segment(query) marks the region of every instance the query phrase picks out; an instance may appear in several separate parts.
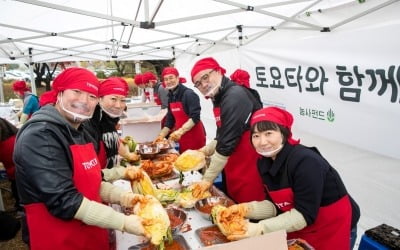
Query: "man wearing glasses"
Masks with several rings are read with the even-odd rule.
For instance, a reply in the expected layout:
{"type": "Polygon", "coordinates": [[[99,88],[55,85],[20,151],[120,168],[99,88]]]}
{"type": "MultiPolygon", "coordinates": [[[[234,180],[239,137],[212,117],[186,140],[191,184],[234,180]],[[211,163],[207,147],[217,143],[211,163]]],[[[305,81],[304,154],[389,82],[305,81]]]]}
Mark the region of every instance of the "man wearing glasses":
{"type": "Polygon", "coordinates": [[[206,99],[210,98],[213,103],[213,110],[217,126],[216,138],[204,147],[200,149],[204,154],[211,157],[210,164],[201,181],[192,185],[193,195],[197,197],[210,188],[214,180],[221,171],[223,174],[223,180],[224,192],[230,196],[233,200],[239,203],[265,199],[265,194],[261,179],[257,172],[256,163],[257,155],[250,143],[249,121],[252,113],[263,107],[247,89],[237,85],[224,75],[226,70],[220,66],[214,58],[209,57],[199,60],[192,68],[191,75],[194,85],[203,94],[206,99]]]}

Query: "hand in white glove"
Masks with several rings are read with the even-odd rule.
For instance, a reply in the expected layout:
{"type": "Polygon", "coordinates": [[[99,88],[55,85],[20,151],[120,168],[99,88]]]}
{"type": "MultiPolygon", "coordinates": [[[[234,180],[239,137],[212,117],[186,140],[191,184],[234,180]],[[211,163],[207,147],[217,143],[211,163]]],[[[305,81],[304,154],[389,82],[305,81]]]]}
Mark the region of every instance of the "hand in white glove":
{"type": "Polygon", "coordinates": [[[120,202],[120,205],[124,207],[129,208],[133,207],[136,203],[142,201],[142,200],[144,197],[144,196],[139,194],[135,194],[132,192],[130,191],[128,191],[121,194],[120,202]]]}
{"type": "Polygon", "coordinates": [[[140,160],[140,155],[139,155],[134,152],[130,152],[129,148],[130,147],[122,142],[120,142],[118,149],[118,154],[122,157],[126,159],[130,162],[134,162],[140,160]]]}
{"type": "Polygon", "coordinates": [[[179,141],[182,136],[185,132],[182,128],[179,129],[170,134],[169,139],[175,141],[179,141]]]}
{"type": "Polygon", "coordinates": [[[163,127],[159,134],[153,142],[154,143],[160,142],[164,140],[165,137],[169,134],[170,130],[171,129],[167,127],[163,127]]]}
{"type": "Polygon", "coordinates": [[[192,184],[189,188],[189,190],[192,190],[192,193],[193,197],[198,198],[199,198],[203,197],[204,193],[209,190],[212,184],[211,182],[205,180],[201,180],[203,181],[196,182],[192,184]]]}
{"type": "Polygon", "coordinates": [[[210,156],[214,154],[217,142],[217,140],[212,140],[211,142],[199,149],[199,151],[205,154],[205,156],[210,156]]]}
{"type": "Polygon", "coordinates": [[[246,232],[243,234],[236,234],[228,235],[227,238],[232,241],[235,240],[240,240],[242,239],[260,235],[263,234],[263,227],[259,223],[255,223],[247,222],[246,228],[246,232]]]}
{"type": "Polygon", "coordinates": [[[130,215],[125,217],[124,226],[123,231],[133,234],[148,237],[146,238],[151,238],[151,235],[147,232],[146,231],[142,223],[143,221],[144,220],[140,217],[136,215],[130,215]]]}

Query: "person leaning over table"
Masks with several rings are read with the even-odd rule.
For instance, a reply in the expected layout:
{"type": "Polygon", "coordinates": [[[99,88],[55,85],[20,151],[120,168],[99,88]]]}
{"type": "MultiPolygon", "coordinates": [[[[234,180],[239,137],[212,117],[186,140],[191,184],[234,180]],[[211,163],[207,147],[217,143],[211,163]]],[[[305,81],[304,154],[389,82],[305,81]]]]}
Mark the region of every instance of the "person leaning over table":
{"type": "Polygon", "coordinates": [[[19,124],[17,124],[17,127],[19,127],[23,124],[31,117],[33,113],[39,110],[39,101],[37,96],[31,93],[25,81],[20,80],[15,82],[14,82],[12,86],[14,92],[17,96],[23,100],[23,106],[22,110],[16,115],[19,115],[19,124]]]}
{"type": "Polygon", "coordinates": [[[338,173],[319,152],[316,147],[307,147],[292,138],[291,128],[293,121],[292,115],[285,110],[275,107],[267,107],[254,113],[251,120],[251,141],[255,150],[260,156],[257,163],[259,174],[268,193],[267,199],[263,201],[238,204],[228,208],[229,213],[236,211],[243,211],[249,219],[262,219],[257,223],[248,222],[246,234],[242,235],[235,235],[227,236],[232,240],[237,240],[279,230],[286,230],[288,234],[288,239],[300,238],[305,240],[316,249],[323,250],[352,249],[356,239],[357,225],[360,215],[360,211],[358,206],[348,193],[342,180],[338,173]]]}
{"type": "Polygon", "coordinates": [[[168,100],[169,106],[165,124],[155,141],[164,139],[170,132],[169,139],[179,142],[180,147],[179,152],[181,153],[189,149],[197,150],[204,146],[206,141],[206,135],[204,126],[200,118],[201,109],[199,97],[193,90],[181,84],[186,82],[186,78],[180,78],[178,70],[173,67],[165,67],[162,72],[162,78],[167,90],[169,91],[168,96],[168,100]]]}
{"type": "Polygon", "coordinates": [[[207,99],[211,99],[213,104],[213,110],[217,126],[216,139],[212,141],[204,147],[199,150],[211,157],[209,167],[205,172],[200,182],[195,183],[191,186],[193,195],[197,197],[201,196],[204,191],[208,190],[219,173],[223,172],[223,184],[226,188],[225,193],[236,202],[243,202],[257,200],[263,200],[265,196],[261,179],[257,172],[256,165],[256,161],[257,155],[251,147],[249,139],[250,132],[249,127],[250,117],[254,111],[260,109],[262,105],[247,89],[242,87],[231,81],[224,75],[226,71],[218,63],[214,58],[208,57],[200,60],[196,62],[191,71],[192,80],[195,86],[207,99]]]}
{"type": "Polygon", "coordinates": [[[14,161],[16,165],[16,177],[19,195],[26,213],[30,242],[30,249],[109,249],[108,229],[115,229],[138,235],[147,235],[142,224],[141,218],[136,215],[126,216],[101,202],[114,203],[129,207],[135,201],[143,196],[126,191],[101,180],[101,173],[99,161],[96,152],[96,140],[81,126],[82,122],[90,119],[98,102],[98,91],[99,83],[95,75],[86,69],[74,67],[65,70],[56,77],[52,86],[54,105],[46,105],[34,114],[31,119],[26,122],[18,132],[14,154],[14,161]]]}

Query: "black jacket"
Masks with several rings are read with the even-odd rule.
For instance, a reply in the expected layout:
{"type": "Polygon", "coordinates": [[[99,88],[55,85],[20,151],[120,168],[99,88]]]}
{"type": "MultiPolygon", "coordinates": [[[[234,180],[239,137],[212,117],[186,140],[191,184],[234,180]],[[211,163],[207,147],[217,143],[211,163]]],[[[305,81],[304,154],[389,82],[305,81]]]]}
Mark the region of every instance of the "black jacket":
{"type": "Polygon", "coordinates": [[[40,202],[45,204],[50,213],[56,217],[63,219],[72,219],[81,204],[83,197],[76,189],[73,182],[73,165],[71,152],[69,146],[75,144],[85,144],[92,142],[97,145],[94,139],[85,130],[73,128],[59,113],[52,105],[46,105],[34,114],[31,119],[27,121],[19,131],[17,137],[14,154],[14,159],[16,166],[16,179],[19,193],[22,204],[28,204],[40,202]]]}
{"type": "Polygon", "coordinates": [[[252,113],[256,110],[262,108],[262,104],[253,95],[249,90],[244,87],[238,85],[224,76],[218,93],[213,100],[213,104],[214,108],[220,108],[221,127],[217,128],[216,138],[218,142],[215,150],[222,155],[229,156],[233,153],[243,133],[250,128],[249,124],[252,113]]]}

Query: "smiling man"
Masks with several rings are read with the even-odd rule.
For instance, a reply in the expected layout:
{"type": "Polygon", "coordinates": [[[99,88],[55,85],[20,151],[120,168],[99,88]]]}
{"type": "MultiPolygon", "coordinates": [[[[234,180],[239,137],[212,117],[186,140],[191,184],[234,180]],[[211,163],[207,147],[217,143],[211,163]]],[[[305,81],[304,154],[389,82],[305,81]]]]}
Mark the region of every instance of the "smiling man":
{"type": "Polygon", "coordinates": [[[14,161],[16,165],[16,176],[18,191],[26,213],[26,219],[29,232],[30,249],[109,249],[108,229],[115,229],[139,235],[146,234],[140,218],[135,215],[127,216],[102,203],[114,203],[129,207],[133,205],[132,201],[143,197],[120,189],[102,180],[100,165],[95,148],[97,143],[93,138],[81,125],[85,121],[91,118],[98,102],[99,88],[99,82],[94,74],[84,68],[69,68],[57,76],[52,85],[52,90],[48,95],[50,105],[45,105],[28,120],[18,132],[14,154],[14,161]]]}
{"type": "Polygon", "coordinates": [[[246,88],[239,86],[224,75],[226,71],[218,63],[214,58],[209,57],[199,60],[193,67],[191,73],[192,80],[196,88],[203,94],[205,98],[211,99],[213,103],[213,110],[217,127],[216,138],[200,150],[208,156],[211,156],[210,164],[201,181],[192,185],[193,193],[194,196],[200,195],[211,187],[211,184],[221,171],[223,174],[223,184],[225,191],[231,198],[237,202],[241,202],[257,200],[263,200],[265,196],[261,179],[257,172],[256,165],[257,154],[252,149],[249,138],[249,123],[252,113],[262,107],[260,103],[246,88]]]}

